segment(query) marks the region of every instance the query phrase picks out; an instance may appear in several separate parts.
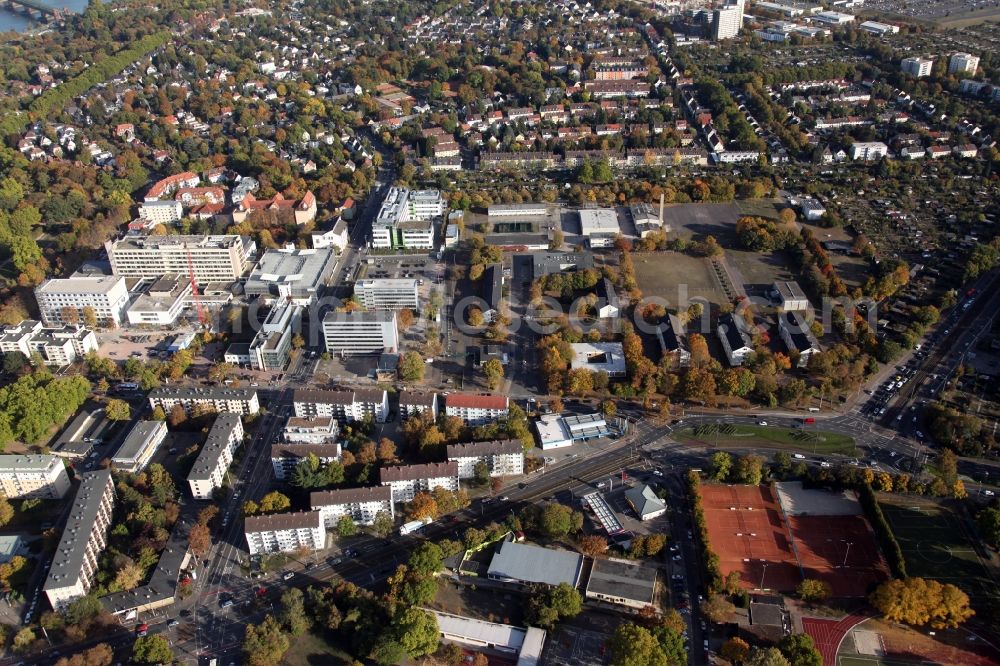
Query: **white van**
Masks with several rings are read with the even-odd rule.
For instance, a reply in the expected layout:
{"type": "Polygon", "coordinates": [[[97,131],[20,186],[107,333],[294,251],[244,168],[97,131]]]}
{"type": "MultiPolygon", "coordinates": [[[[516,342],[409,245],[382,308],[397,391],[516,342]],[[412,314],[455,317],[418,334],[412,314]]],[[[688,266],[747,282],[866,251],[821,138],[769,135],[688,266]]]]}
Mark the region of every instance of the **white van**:
{"type": "Polygon", "coordinates": [[[792,456],[796,459],[804,460],[805,458],[805,456],[801,454],[797,453],[796,453],[792,456]]]}

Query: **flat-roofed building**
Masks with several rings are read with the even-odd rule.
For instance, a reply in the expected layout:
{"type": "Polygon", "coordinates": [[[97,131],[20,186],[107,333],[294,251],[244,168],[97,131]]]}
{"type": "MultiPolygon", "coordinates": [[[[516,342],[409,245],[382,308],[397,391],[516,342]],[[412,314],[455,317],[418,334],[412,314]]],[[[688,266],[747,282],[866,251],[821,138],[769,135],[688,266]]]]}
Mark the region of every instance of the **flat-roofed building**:
{"type": "Polygon", "coordinates": [[[468,646],[473,649],[486,648],[503,654],[510,657],[504,661],[515,666],[537,666],[542,663],[541,658],[546,638],[546,631],[535,627],[523,629],[506,624],[493,623],[474,618],[458,616],[431,609],[431,612],[436,618],[442,641],[468,646]]]}
{"type": "Polygon", "coordinates": [[[223,485],[224,477],[233,459],[234,453],[242,443],[244,432],[242,422],[239,416],[233,413],[219,413],[215,420],[187,478],[192,496],[197,500],[211,500],[213,491],[223,485]]]}
{"type": "Polygon", "coordinates": [[[154,409],[159,406],[167,413],[176,405],[180,405],[189,415],[196,411],[230,412],[241,415],[250,415],[258,413],[260,408],[257,392],[252,388],[218,387],[195,387],[161,386],[152,390],[149,394],[150,407],[154,409]]]}
{"type": "Polygon", "coordinates": [[[137,473],[146,467],[157,450],[166,438],[167,432],[166,422],[153,420],[151,421],[139,421],[130,431],[116,453],[111,457],[111,464],[116,470],[132,473],[137,473]]]}
{"type": "Polygon", "coordinates": [[[933,69],[933,61],[928,59],[917,57],[910,57],[902,59],[900,66],[901,71],[916,78],[922,78],[930,75],[933,69]]]}
{"type": "Polygon", "coordinates": [[[580,582],[584,561],[582,555],[569,551],[518,543],[511,540],[504,540],[491,559],[487,573],[488,579],[525,584],[540,584],[555,586],[564,583],[576,588],[580,582]]]}
{"type": "Polygon", "coordinates": [[[618,217],[616,211],[612,209],[598,208],[600,209],[584,209],[579,211],[581,234],[589,239],[590,247],[609,247],[613,244],[615,236],[621,233],[618,217]]]}
{"type": "Polygon", "coordinates": [[[410,502],[418,491],[431,491],[439,487],[452,491],[458,490],[460,486],[458,471],[458,462],[446,462],[399,466],[392,466],[380,468],[380,485],[391,487],[394,502],[410,502]]]}
{"type": "Polygon", "coordinates": [[[456,416],[462,419],[469,426],[483,425],[507,417],[509,410],[509,401],[506,395],[452,393],[446,397],[445,415],[450,416],[456,416]]]}
{"type": "Polygon", "coordinates": [[[283,552],[294,552],[301,549],[316,550],[324,548],[326,534],[319,511],[302,511],[256,516],[249,516],[244,519],[245,537],[250,555],[283,552]]]}
{"type": "Polygon", "coordinates": [[[481,462],[486,464],[489,475],[493,477],[519,475],[524,473],[524,448],[521,440],[511,439],[489,441],[461,443],[448,445],[446,449],[447,459],[458,464],[458,474],[460,479],[474,478],[476,465],[481,462]]]}
{"type": "Polygon", "coordinates": [[[118,326],[125,320],[125,312],[129,299],[128,290],[124,278],[112,276],[98,276],[96,277],[74,277],[62,279],[47,279],[34,290],[42,320],[48,326],[53,326],[86,322],[88,313],[92,313],[98,324],[118,326]]]}
{"type": "Polygon", "coordinates": [[[297,443],[291,442],[271,444],[271,460],[275,478],[282,481],[291,479],[295,469],[300,463],[311,455],[315,456],[322,465],[339,460],[341,455],[341,446],[336,440],[320,443],[297,443]]]}
{"type": "Polygon", "coordinates": [[[332,248],[314,249],[300,249],[290,247],[279,249],[268,249],[262,256],[246,281],[245,292],[248,298],[256,297],[287,300],[298,305],[308,305],[316,299],[320,290],[328,284],[336,265],[338,257],[332,248]]]}
{"type": "Polygon", "coordinates": [[[365,279],[357,281],[354,286],[354,293],[361,304],[368,310],[400,310],[405,308],[417,311],[419,307],[418,284],[416,279],[391,278],[393,279],[365,279]]]}
{"type": "Polygon", "coordinates": [[[488,207],[488,216],[491,218],[535,218],[547,216],[549,213],[549,204],[541,203],[520,203],[516,204],[493,204],[488,207]]]}
{"type": "Polygon", "coordinates": [[[571,343],[570,347],[573,354],[570,367],[575,370],[583,369],[593,372],[606,372],[610,378],[620,378],[626,375],[626,365],[621,343],[599,343],[571,343]]]}
{"type": "Polygon", "coordinates": [[[40,321],[32,320],[25,320],[15,325],[0,325],[0,353],[20,352],[29,358],[36,352],[40,355],[45,364],[63,366],[68,365],[92,352],[96,352],[100,347],[94,332],[80,325],[48,327],[44,327],[40,321]]]}
{"type": "Polygon", "coordinates": [[[445,204],[440,192],[436,190],[411,191],[405,188],[390,188],[372,225],[372,246],[379,249],[403,247],[411,249],[434,249],[434,220],[444,214],[445,204]]]}
{"type": "Polygon", "coordinates": [[[160,236],[127,237],[106,243],[105,248],[115,276],[154,279],[167,274],[178,274],[189,277],[193,271],[197,285],[215,281],[231,283],[246,274],[250,267],[250,257],[256,253],[256,244],[251,238],[234,235],[170,235],[160,236]]]}
{"type": "Polygon", "coordinates": [[[184,310],[187,299],[191,297],[192,287],[189,277],[178,274],[168,274],[160,277],[143,293],[134,299],[127,309],[126,314],[129,325],[173,326],[184,310]]]}
{"type": "Polygon", "coordinates": [[[292,348],[293,337],[301,330],[301,314],[302,308],[289,302],[282,301],[277,303],[271,308],[248,348],[249,363],[252,368],[260,370],[281,370],[287,365],[292,348]]]}
{"type": "Polygon", "coordinates": [[[153,224],[159,224],[168,225],[180,221],[183,217],[183,207],[180,201],[146,201],[139,206],[139,217],[153,224]]]}
{"type": "Polygon", "coordinates": [[[355,523],[369,525],[373,523],[377,514],[383,512],[391,518],[395,519],[392,491],[391,486],[375,486],[311,492],[310,497],[310,505],[313,510],[319,512],[327,529],[334,529],[338,520],[345,515],[349,516],[355,523]]]}
{"type": "Polygon", "coordinates": [[[111,470],[107,469],[80,474],[81,482],[73,501],[69,516],[52,560],[43,589],[52,608],[59,612],[75,600],[86,595],[90,591],[98,565],[99,556],[107,544],[107,536],[112,526],[115,493],[111,470]]]}
{"type": "Polygon", "coordinates": [[[851,160],[874,161],[884,158],[888,155],[888,147],[884,142],[854,142],[849,148],[851,160]]]}
{"type": "Polygon", "coordinates": [[[432,421],[436,422],[438,414],[437,401],[437,395],[433,393],[418,392],[410,390],[402,390],[399,394],[399,410],[400,420],[403,421],[412,416],[427,413],[432,421]]]}
{"type": "Polygon", "coordinates": [[[948,75],[959,74],[975,74],[979,67],[980,57],[966,53],[955,53],[949,58],[948,75]]]}
{"type": "Polygon", "coordinates": [[[361,312],[340,312],[330,311],[323,317],[322,326],[325,348],[328,353],[340,356],[367,355],[398,351],[399,346],[397,325],[395,312],[389,311],[361,312]]]}
{"type": "Polygon", "coordinates": [[[612,603],[639,610],[656,605],[655,601],[657,582],[657,572],[655,568],[647,567],[639,563],[616,558],[595,558],[585,592],[586,598],[612,603]]]}
{"type": "Polygon", "coordinates": [[[381,423],[385,421],[388,415],[388,393],[383,389],[332,390],[313,389],[296,389],[293,393],[293,408],[296,416],[302,418],[331,417],[343,424],[362,421],[370,417],[373,421],[381,423]]]}
{"type": "Polygon", "coordinates": [[[62,459],[54,455],[0,455],[0,490],[8,499],[21,498],[61,499],[69,489],[71,484],[62,459]]]}
{"type": "Polygon", "coordinates": [[[785,312],[798,311],[805,311],[809,309],[810,305],[808,298],[796,281],[777,281],[772,284],[771,296],[777,301],[780,308],[785,312]]]}

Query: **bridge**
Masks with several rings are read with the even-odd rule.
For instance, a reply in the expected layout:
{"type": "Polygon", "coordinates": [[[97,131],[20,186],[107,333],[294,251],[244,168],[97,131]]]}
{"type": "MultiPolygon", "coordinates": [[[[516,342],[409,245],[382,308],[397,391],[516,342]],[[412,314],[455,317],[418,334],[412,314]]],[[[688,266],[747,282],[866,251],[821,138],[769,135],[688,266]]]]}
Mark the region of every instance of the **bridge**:
{"type": "Polygon", "coordinates": [[[25,15],[34,20],[42,22],[50,22],[63,18],[68,12],[67,10],[54,8],[42,3],[37,0],[0,0],[0,7],[9,11],[16,12],[25,15]]]}

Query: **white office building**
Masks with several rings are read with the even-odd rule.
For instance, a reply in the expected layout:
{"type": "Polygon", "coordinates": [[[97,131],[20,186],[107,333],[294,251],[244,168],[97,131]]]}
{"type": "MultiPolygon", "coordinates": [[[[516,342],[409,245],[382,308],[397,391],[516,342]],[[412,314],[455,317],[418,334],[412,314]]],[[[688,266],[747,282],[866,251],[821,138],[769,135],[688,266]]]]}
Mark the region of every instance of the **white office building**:
{"type": "Polygon", "coordinates": [[[189,415],[198,412],[228,412],[241,415],[250,415],[258,413],[260,409],[258,396],[255,390],[251,388],[161,386],[152,390],[149,395],[150,406],[152,410],[159,406],[167,413],[176,405],[180,405],[189,415]]]}
{"type": "Polygon", "coordinates": [[[15,325],[0,325],[0,354],[19,352],[29,358],[35,353],[39,354],[47,365],[66,366],[100,348],[94,332],[79,325],[46,328],[37,320],[25,320],[15,325]]]}
{"type": "Polygon", "coordinates": [[[849,153],[852,160],[871,161],[875,161],[883,158],[888,155],[888,147],[885,143],[879,142],[855,142],[850,146],[849,153]]]}
{"type": "Polygon", "coordinates": [[[70,488],[70,482],[62,458],[52,455],[0,455],[0,490],[5,497],[10,499],[21,498],[61,499],[70,488]]]}
{"type": "Polygon", "coordinates": [[[247,279],[244,289],[247,298],[259,297],[266,299],[290,300],[294,304],[306,306],[315,301],[323,287],[328,284],[337,263],[338,256],[332,248],[318,249],[300,249],[291,246],[281,249],[267,249],[247,279]]]}
{"type": "Polygon", "coordinates": [[[389,190],[373,223],[372,247],[379,249],[386,249],[402,247],[413,249],[434,249],[434,220],[442,216],[446,207],[439,191],[435,190],[412,191],[405,188],[394,187],[389,190]]]}
{"type": "Polygon", "coordinates": [[[165,421],[139,421],[131,430],[118,450],[111,458],[111,464],[116,470],[132,473],[138,473],[146,467],[167,436],[167,427],[165,421]]]}
{"type": "Polygon", "coordinates": [[[81,482],[73,501],[69,516],[52,560],[43,589],[52,608],[58,612],[75,600],[86,595],[91,588],[98,565],[99,556],[107,544],[107,535],[111,529],[115,496],[113,479],[109,469],[80,474],[81,482]]]}
{"type": "Polygon", "coordinates": [[[573,355],[571,362],[571,368],[575,370],[583,369],[593,372],[606,372],[610,378],[620,378],[626,375],[626,364],[621,343],[606,342],[591,343],[573,343],[569,345],[573,355]]]}
{"type": "Polygon", "coordinates": [[[469,479],[475,477],[475,468],[478,463],[485,463],[491,477],[519,475],[524,473],[524,448],[521,440],[511,439],[453,444],[447,446],[447,460],[458,463],[458,474],[460,479],[469,479]]]}
{"type": "Polygon", "coordinates": [[[251,238],[234,235],[169,235],[159,236],[127,237],[106,243],[105,247],[113,272],[116,276],[154,279],[166,274],[177,274],[188,276],[193,271],[196,283],[200,285],[210,282],[231,282],[245,275],[251,267],[250,259],[256,252],[256,244],[251,238]]]}
{"type": "Polygon", "coordinates": [[[486,394],[470,394],[452,393],[446,397],[445,416],[456,416],[462,419],[468,426],[477,426],[486,424],[508,416],[509,408],[509,401],[507,396],[486,394]]]}
{"type": "Polygon", "coordinates": [[[979,67],[980,57],[966,53],[954,53],[949,60],[948,74],[975,74],[979,67]]]}
{"type": "Polygon", "coordinates": [[[286,513],[245,517],[244,522],[245,536],[250,555],[282,552],[287,553],[302,549],[309,550],[318,550],[325,547],[326,534],[319,511],[301,511],[286,513]]]}
{"type": "Polygon", "coordinates": [[[340,312],[330,311],[323,317],[322,328],[326,351],[332,355],[343,356],[378,354],[397,351],[399,347],[397,325],[395,312],[389,311],[361,312],[340,312]]]}
{"type": "Polygon", "coordinates": [[[424,491],[428,492],[440,487],[454,492],[459,489],[458,463],[452,461],[444,463],[432,463],[413,465],[384,467],[380,469],[380,484],[391,488],[393,502],[407,502],[412,501],[416,493],[424,491]]]}
{"type": "Polygon", "coordinates": [[[733,5],[713,10],[712,33],[713,41],[720,41],[737,37],[742,27],[743,17],[742,5],[733,5]]]}
{"type": "Polygon", "coordinates": [[[311,492],[310,497],[310,507],[321,514],[323,522],[327,529],[335,529],[338,519],[347,514],[356,524],[369,525],[373,523],[377,514],[382,512],[395,519],[392,491],[390,486],[365,487],[311,492]]]}
{"type": "Polygon", "coordinates": [[[272,307],[248,348],[249,364],[252,368],[260,370],[282,370],[288,362],[292,348],[292,341],[295,335],[301,328],[301,307],[287,302],[279,302],[272,307]]]}
{"type": "Polygon", "coordinates": [[[96,277],[78,277],[62,279],[47,279],[34,290],[43,322],[48,326],[82,323],[86,323],[86,312],[91,311],[100,325],[108,325],[119,326],[125,318],[125,310],[129,301],[128,290],[124,278],[111,276],[100,276],[96,277]]]}
{"type": "Polygon", "coordinates": [[[205,442],[187,478],[192,496],[197,500],[210,500],[215,489],[221,487],[226,473],[233,459],[234,452],[242,444],[244,433],[242,422],[239,416],[233,413],[219,413],[209,432],[205,442]]]}
{"type": "Polygon", "coordinates": [[[157,327],[173,327],[182,314],[192,293],[190,278],[187,274],[168,274],[156,279],[145,292],[136,297],[126,311],[127,318],[130,325],[141,325],[157,327]]]}
{"type": "Polygon", "coordinates": [[[180,201],[159,200],[155,201],[146,201],[139,206],[139,217],[154,224],[159,224],[168,225],[180,221],[183,217],[183,208],[180,201]]]}
{"type": "Polygon", "coordinates": [[[416,311],[419,309],[418,290],[418,284],[416,279],[364,279],[355,283],[354,292],[356,299],[368,310],[400,310],[406,308],[416,311]]]}
{"type": "Polygon", "coordinates": [[[917,57],[910,57],[902,59],[900,67],[901,71],[914,77],[919,78],[928,76],[932,73],[933,64],[933,60],[917,57]]]}
{"type": "Polygon", "coordinates": [[[592,248],[605,247],[610,247],[613,243],[615,236],[620,233],[620,227],[616,211],[612,209],[601,208],[597,209],[583,209],[578,212],[581,230],[581,235],[588,238],[592,248]]]}

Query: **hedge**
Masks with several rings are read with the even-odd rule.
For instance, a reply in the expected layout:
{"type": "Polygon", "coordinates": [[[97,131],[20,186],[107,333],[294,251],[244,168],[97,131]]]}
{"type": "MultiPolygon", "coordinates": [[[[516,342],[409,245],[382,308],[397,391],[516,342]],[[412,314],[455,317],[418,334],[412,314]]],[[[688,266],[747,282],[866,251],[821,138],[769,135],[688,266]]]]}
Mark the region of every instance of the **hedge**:
{"type": "Polygon", "coordinates": [[[719,593],[723,586],[723,577],[719,566],[720,558],[711,548],[708,536],[707,524],[703,510],[700,489],[700,478],[697,472],[691,470],[688,474],[688,489],[692,505],[692,512],[694,525],[698,532],[701,548],[701,558],[706,589],[711,594],[719,593]]]}
{"type": "Polygon", "coordinates": [[[874,492],[869,483],[860,483],[857,489],[860,502],[875,533],[883,552],[886,556],[890,569],[896,578],[905,579],[907,575],[905,561],[901,548],[892,530],[881,509],[874,492]]]}

